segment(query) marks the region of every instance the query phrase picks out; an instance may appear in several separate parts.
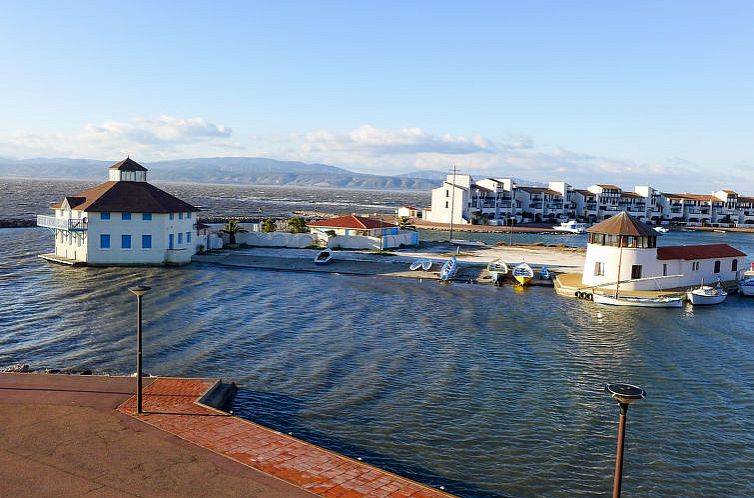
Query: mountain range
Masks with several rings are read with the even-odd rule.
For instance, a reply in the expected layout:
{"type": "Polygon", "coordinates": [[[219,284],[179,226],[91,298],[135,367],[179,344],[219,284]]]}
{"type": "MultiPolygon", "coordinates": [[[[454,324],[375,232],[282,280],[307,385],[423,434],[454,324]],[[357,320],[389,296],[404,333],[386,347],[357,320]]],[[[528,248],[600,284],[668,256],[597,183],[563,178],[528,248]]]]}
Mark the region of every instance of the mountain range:
{"type": "MultiPolygon", "coordinates": [[[[149,170],[149,180],[181,182],[321,187],[340,188],[397,189],[426,190],[437,187],[437,179],[402,175],[398,176],[376,175],[359,173],[331,165],[293,161],[283,161],[258,157],[221,157],[217,158],[194,158],[140,163],[149,170]]],[[[103,179],[106,175],[105,170],[116,162],[85,159],[59,158],[35,158],[22,160],[0,157],[0,176],[13,177],[33,177],[77,179],[103,179]]]]}

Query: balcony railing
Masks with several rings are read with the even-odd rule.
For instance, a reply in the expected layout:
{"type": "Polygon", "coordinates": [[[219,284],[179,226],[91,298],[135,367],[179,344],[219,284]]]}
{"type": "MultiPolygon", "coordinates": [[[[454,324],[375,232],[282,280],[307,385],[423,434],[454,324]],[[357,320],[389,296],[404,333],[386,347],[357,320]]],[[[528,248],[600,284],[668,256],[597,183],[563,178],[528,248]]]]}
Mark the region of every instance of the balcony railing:
{"type": "Polygon", "coordinates": [[[37,215],[37,226],[72,231],[86,231],[88,228],[88,222],[87,218],[60,218],[52,216],[41,215],[37,215]]]}

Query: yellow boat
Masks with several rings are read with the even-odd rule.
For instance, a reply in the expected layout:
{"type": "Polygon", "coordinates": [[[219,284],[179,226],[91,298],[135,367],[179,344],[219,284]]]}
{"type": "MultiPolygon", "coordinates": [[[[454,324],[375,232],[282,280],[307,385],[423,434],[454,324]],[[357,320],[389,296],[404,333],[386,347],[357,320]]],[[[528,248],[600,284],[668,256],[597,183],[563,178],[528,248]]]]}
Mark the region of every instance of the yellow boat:
{"type": "Polygon", "coordinates": [[[512,276],[518,281],[521,286],[527,285],[534,277],[534,273],[531,267],[526,263],[524,262],[514,267],[511,272],[512,276]]]}

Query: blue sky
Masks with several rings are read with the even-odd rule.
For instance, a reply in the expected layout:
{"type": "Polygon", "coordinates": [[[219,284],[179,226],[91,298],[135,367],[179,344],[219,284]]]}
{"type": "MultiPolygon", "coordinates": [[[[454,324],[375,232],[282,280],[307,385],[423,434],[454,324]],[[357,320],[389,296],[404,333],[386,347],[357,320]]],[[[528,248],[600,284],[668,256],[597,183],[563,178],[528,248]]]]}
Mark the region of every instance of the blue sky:
{"type": "Polygon", "coordinates": [[[58,156],[116,159],[127,153],[143,160],[202,156],[253,155],[335,164],[359,171],[393,173],[424,169],[448,169],[452,163],[477,174],[565,180],[580,186],[596,182],[655,185],[666,190],[708,191],[723,185],[754,195],[754,3],[677,1],[591,2],[560,1],[504,2],[1,2],[0,33],[0,155],[15,157],[58,156]]]}

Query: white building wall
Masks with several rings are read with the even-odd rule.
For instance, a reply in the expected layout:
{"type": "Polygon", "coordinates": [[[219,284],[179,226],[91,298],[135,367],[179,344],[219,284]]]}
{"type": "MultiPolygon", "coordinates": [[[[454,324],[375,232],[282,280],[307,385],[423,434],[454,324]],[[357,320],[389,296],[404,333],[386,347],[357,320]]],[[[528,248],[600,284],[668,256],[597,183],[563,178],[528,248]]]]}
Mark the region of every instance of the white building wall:
{"type": "Polygon", "coordinates": [[[431,210],[426,213],[429,215],[428,221],[449,224],[451,221],[451,211],[454,224],[470,224],[469,211],[468,205],[469,201],[469,193],[467,189],[455,187],[447,182],[442,186],[432,190],[432,205],[431,210]]]}
{"type": "MultiPolygon", "coordinates": [[[[620,288],[626,290],[653,290],[691,287],[698,286],[703,278],[706,283],[714,283],[719,278],[723,281],[731,281],[739,278],[743,269],[744,258],[718,258],[689,261],[683,260],[657,260],[657,248],[623,248],[622,258],[618,247],[587,244],[587,250],[581,282],[586,286],[596,286],[631,279],[632,265],[642,265],[642,278],[663,276],[663,264],[667,265],[667,275],[683,275],[679,277],[635,282],[620,283],[620,288]],[[601,276],[594,276],[596,262],[604,262],[605,274],[601,276]],[[714,272],[715,260],[721,262],[719,274],[714,272]],[[737,271],[731,271],[733,259],[738,259],[737,271]],[[621,261],[620,279],[617,272],[619,257],[621,261]],[[693,270],[693,262],[699,262],[699,270],[693,270]]],[[[614,288],[614,285],[602,287],[606,289],[614,288]]]]}
{"type": "Polygon", "coordinates": [[[143,264],[188,263],[196,251],[195,213],[191,213],[191,218],[184,212],[181,220],[178,213],[174,213],[172,220],[167,213],[152,213],[152,221],[144,221],[141,213],[132,213],[131,220],[123,220],[120,213],[112,212],[109,220],[102,220],[99,212],[87,213],[89,221],[88,235],[87,263],[94,265],[143,264]],[[110,234],[110,249],[104,249],[100,247],[100,234],[110,234]],[[124,233],[131,235],[131,249],[121,248],[121,237],[124,233]],[[152,248],[142,248],[142,235],[152,235],[152,248]],[[169,249],[169,234],[173,234],[173,250],[169,249]],[[191,241],[187,242],[187,233],[191,233],[191,241]],[[182,240],[178,242],[179,232],[182,240]]]}

